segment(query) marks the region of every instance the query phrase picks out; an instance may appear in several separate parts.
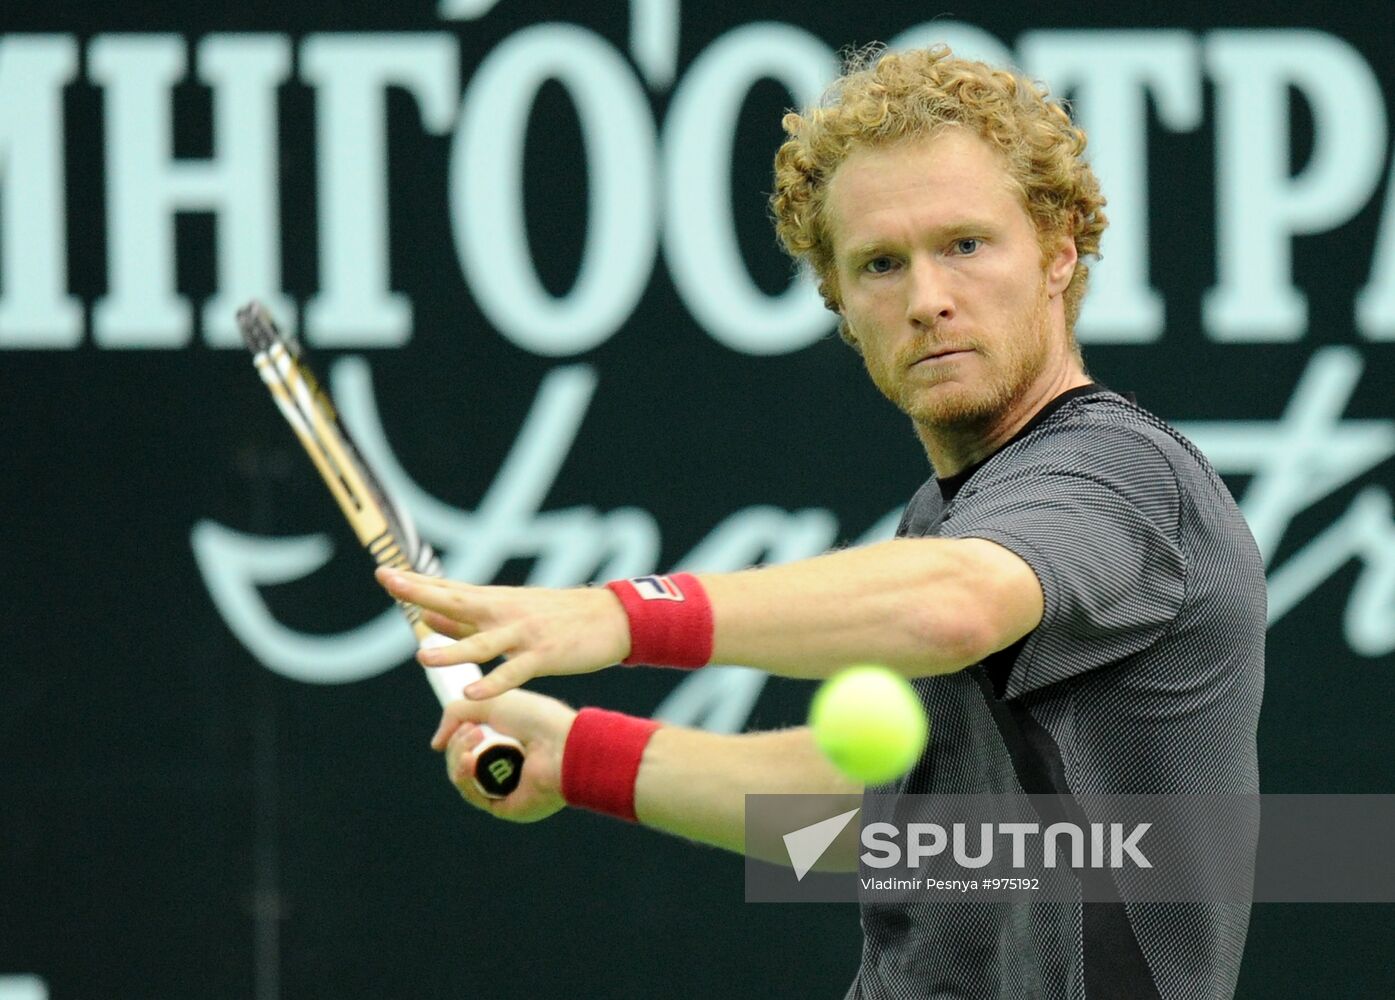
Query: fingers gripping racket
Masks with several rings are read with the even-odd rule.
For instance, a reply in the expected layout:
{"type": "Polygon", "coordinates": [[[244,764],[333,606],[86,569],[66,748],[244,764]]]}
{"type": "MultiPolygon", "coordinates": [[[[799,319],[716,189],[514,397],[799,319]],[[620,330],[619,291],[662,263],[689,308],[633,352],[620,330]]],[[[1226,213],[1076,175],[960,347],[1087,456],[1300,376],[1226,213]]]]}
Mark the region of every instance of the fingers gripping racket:
{"type": "MultiPolygon", "coordinates": [[[[254,356],[255,366],[281,412],[315,464],[361,544],[368,550],[377,564],[437,576],[442,575],[439,561],[432,549],[421,540],[405,510],[392,501],[344,427],[329,396],[307,364],[298,342],[280,331],[263,305],[253,301],[237,312],[238,327],[254,356]]],[[[484,738],[476,749],[474,781],[483,795],[500,799],[517,788],[523,764],[522,744],[483,726],[484,738]]],[[[442,705],[459,697],[464,685],[482,676],[474,663],[451,667],[426,669],[426,674],[442,705]]],[[[449,644],[451,640],[433,631],[423,622],[418,606],[398,601],[422,648],[449,644]]]]}

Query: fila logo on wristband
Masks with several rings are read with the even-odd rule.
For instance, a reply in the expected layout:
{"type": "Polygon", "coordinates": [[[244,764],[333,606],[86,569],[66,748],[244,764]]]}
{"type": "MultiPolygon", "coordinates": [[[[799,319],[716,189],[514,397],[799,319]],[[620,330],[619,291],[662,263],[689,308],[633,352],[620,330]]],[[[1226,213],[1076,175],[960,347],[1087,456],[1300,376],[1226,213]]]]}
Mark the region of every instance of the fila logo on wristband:
{"type": "Polygon", "coordinates": [[[678,573],[671,576],[655,575],[609,582],[605,585],[620,601],[628,619],[631,642],[630,654],[622,662],[627,665],[643,664],[689,668],[701,667],[710,661],[713,650],[714,628],[711,602],[700,581],[690,573],[678,573]]]}
{"type": "Polygon", "coordinates": [[[654,600],[685,601],[685,596],[669,576],[654,576],[650,575],[629,580],[640,598],[647,601],[654,600]]]}

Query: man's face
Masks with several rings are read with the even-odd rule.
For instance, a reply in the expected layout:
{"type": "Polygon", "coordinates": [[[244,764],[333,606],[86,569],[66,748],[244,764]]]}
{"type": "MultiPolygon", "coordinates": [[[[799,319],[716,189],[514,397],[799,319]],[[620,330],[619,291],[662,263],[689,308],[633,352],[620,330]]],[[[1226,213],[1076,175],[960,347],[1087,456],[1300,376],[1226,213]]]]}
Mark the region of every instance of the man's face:
{"type": "Polygon", "coordinates": [[[980,425],[1007,411],[1051,365],[1068,354],[1061,297],[1075,262],[1073,243],[1066,239],[1059,256],[1044,266],[1038,237],[1002,160],[984,140],[964,130],[952,128],[930,138],[856,151],[838,169],[829,184],[827,201],[842,312],[874,383],[893,403],[927,429],[980,425]]]}

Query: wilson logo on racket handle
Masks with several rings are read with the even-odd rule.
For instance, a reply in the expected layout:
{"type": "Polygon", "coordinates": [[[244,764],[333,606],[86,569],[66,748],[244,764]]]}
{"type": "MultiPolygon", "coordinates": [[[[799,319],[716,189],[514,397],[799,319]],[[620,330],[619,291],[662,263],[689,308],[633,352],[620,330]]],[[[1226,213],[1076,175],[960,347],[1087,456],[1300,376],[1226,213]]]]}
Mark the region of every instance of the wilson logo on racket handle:
{"type": "Polygon", "coordinates": [[[475,752],[474,781],[481,793],[490,798],[504,798],[516,789],[521,779],[524,760],[522,747],[516,740],[493,731],[487,731],[486,736],[475,752]]]}

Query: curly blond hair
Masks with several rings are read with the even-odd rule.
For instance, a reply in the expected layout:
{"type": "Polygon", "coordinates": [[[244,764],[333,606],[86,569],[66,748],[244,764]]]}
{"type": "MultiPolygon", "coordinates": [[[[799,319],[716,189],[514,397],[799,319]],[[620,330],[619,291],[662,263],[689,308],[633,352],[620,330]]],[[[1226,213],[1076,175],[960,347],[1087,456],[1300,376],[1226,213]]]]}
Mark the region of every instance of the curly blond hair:
{"type": "MultiPolygon", "coordinates": [[[[1088,279],[1087,256],[1099,257],[1100,237],[1108,222],[1097,178],[1083,157],[1087,136],[1072,123],[1065,107],[1048,95],[1045,87],[1015,73],[954,57],[945,45],[897,53],[876,45],[850,55],[843,72],[814,107],[785,115],[782,124],[788,136],[775,157],[775,189],[770,200],[778,237],[789,254],[812,267],[827,307],[840,312],[840,298],[825,204],[828,184],[839,165],[854,151],[933,135],[947,127],[967,128],[998,150],[1021,193],[1023,206],[1034,223],[1046,259],[1069,234],[1080,257],[1064,296],[1068,333],[1073,330],[1088,279]]],[[[852,342],[844,323],[842,336],[852,342]]]]}

